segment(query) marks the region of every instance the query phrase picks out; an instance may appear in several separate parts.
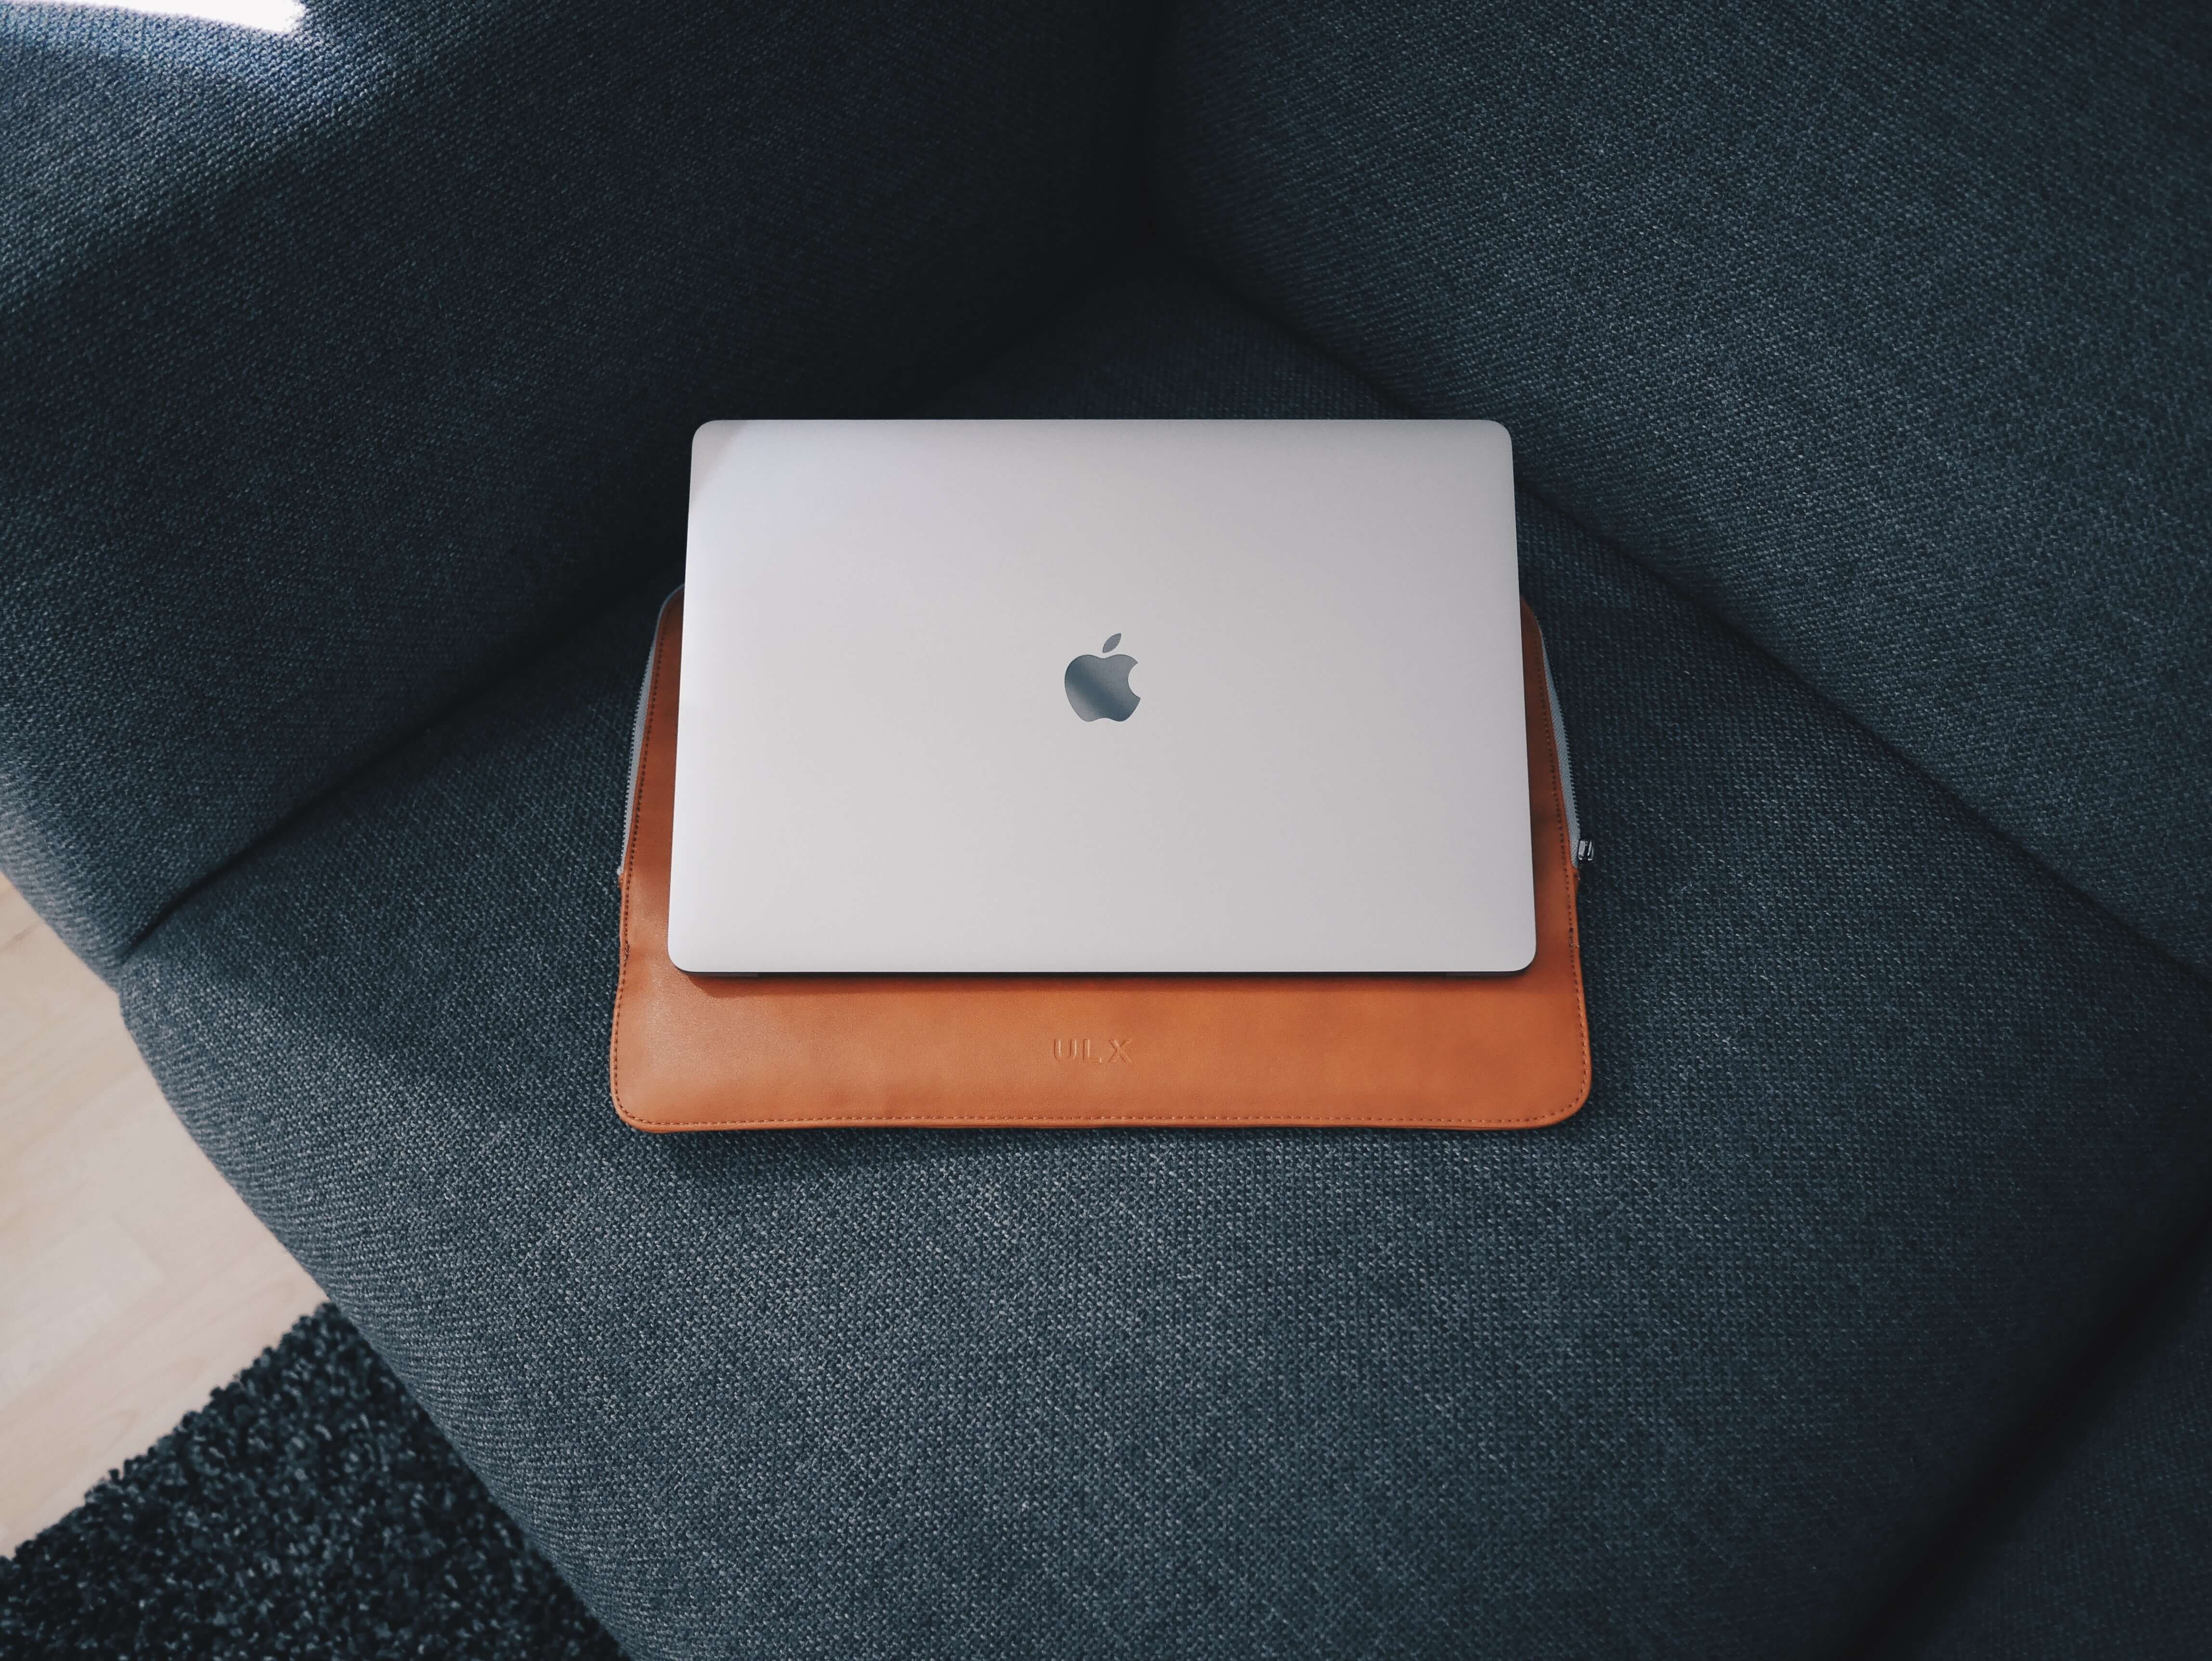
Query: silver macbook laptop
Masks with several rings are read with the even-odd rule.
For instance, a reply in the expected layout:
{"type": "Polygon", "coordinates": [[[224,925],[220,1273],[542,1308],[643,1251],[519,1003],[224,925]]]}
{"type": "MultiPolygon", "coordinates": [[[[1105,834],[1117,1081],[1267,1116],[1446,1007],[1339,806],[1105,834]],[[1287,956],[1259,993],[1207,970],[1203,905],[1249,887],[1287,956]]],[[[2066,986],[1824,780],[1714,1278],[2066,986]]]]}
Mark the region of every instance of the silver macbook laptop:
{"type": "Polygon", "coordinates": [[[693,441],[669,933],[672,959],[690,972],[1500,972],[1525,968],[1535,947],[1510,442],[1491,422],[757,422],[708,423],[693,441]]]}

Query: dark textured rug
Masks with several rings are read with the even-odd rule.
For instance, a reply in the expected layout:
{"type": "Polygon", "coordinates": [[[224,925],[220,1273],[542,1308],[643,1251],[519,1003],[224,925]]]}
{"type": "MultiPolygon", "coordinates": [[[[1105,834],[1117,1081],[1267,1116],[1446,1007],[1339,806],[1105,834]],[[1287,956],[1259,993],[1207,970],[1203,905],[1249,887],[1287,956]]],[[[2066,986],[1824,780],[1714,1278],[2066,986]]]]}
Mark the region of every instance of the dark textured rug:
{"type": "Polygon", "coordinates": [[[76,1511],[0,1562],[0,1656],[215,1658],[575,1658],[579,1661],[618,1661],[619,1649],[496,1505],[386,1366],[334,1307],[325,1305],[157,1445],[100,1484],[76,1511]]]}

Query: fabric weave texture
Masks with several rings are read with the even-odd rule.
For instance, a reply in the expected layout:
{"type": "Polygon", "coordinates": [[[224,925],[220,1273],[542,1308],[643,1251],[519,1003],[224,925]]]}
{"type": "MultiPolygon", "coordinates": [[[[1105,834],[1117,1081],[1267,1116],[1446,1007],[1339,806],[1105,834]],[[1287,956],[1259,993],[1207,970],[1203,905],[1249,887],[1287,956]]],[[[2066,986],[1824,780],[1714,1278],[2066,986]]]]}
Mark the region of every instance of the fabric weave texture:
{"type": "MultiPolygon", "coordinates": [[[[613,1120],[604,1075],[625,746],[658,587],[398,754],[195,895],[130,960],[125,1013],[192,1129],[626,1647],[639,1655],[1145,1653],[1790,1653],[1863,1620],[2100,1317],[2198,1214],[2212,1173],[2212,1135],[2197,1110],[2212,1062],[2212,998],[2202,983],[2081,899],[1771,660],[1533,498],[1522,502],[1524,584],[1552,641],[1589,827],[1606,862],[1583,893],[1597,1087],[1582,1116],[1544,1136],[800,1134],[651,1140],[613,1120]]],[[[1138,277],[939,408],[957,413],[1381,412],[1376,393],[1200,284],[1138,277]]]]}
{"type": "Polygon", "coordinates": [[[1905,1638],[1881,1652],[1885,1661],[2078,1661],[2118,1655],[2137,1661],[2197,1661],[2212,1637],[2212,1244],[2198,1244],[2160,1307],[2122,1356],[2100,1372],[2099,1386],[2036,1458],[1993,1522],[1966,1544],[1961,1563],[1924,1600],[1905,1638]]]}

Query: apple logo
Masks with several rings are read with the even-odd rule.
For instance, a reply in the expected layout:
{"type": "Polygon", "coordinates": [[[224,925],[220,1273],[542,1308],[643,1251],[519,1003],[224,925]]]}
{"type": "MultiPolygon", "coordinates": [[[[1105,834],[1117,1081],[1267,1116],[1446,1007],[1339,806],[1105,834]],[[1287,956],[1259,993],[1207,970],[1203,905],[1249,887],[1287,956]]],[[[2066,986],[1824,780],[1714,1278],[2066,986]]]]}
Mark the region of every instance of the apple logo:
{"type": "MultiPolygon", "coordinates": [[[[1076,657],[1066,666],[1063,681],[1067,698],[1075,713],[1086,723],[1103,717],[1118,722],[1127,720],[1142,700],[1129,688],[1128,675],[1138,661],[1126,654],[1109,657],[1085,654],[1076,657]]],[[[1122,638],[1118,632],[1105,640],[1101,652],[1112,653],[1122,638]]]]}

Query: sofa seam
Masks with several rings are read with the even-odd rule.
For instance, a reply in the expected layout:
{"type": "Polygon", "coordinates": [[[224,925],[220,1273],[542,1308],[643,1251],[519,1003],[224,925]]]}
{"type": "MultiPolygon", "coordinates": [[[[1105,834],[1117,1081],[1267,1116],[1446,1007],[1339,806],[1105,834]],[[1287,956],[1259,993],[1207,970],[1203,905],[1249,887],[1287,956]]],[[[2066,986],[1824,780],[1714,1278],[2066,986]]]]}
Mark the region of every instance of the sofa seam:
{"type": "Polygon", "coordinates": [[[412,745],[484,701],[532,668],[550,660],[623,603],[663,580],[659,575],[580,596],[577,604],[582,614],[508,656],[388,740],[362,756],[356,764],[307,796],[167,898],[114,958],[112,984],[118,985],[137,954],[193,899],[282,838],[287,831],[331,806],[353,787],[412,745]]]}
{"type": "MultiPolygon", "coordinates": [[[[1954,788],[1860,715],[1784,660],[1721,606],[1686,588],[1679,580],[1638,554],[1620,537],[1598,530],[1552,492],[1516,473],[1516,486],[1588,538],[1657,582],[1782,672],[1873,741],[1912,774],[1942,795],[2000,843],[2052,879],[2130,939],[2174,965],[2201,987],[2212,987],[2212,972],[2200,969],[2172,947],[2151,937],[1989,818],[1954,788]]],[[[1343,372],[1395,411],[1416,419],[1437,419],[1261,302],[1216,276],[1186,249],[1183,255],[1200,279],[1249,310],[1301,346],[1343,372]]]]}

